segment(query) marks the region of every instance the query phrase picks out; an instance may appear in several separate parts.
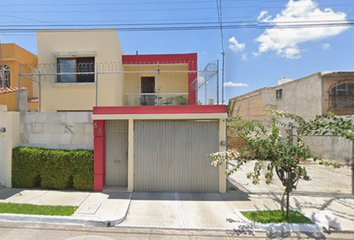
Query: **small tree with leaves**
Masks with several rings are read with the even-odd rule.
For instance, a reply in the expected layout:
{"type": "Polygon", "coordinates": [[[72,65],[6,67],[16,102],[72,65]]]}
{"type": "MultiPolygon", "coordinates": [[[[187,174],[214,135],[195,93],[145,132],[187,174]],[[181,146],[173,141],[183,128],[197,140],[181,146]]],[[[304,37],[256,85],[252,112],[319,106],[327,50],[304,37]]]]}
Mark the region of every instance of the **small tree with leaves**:
{"type": "Polygon", "coordinates": [[[250,160],[256,160],[253,171],[246,176],[252,180],[252,184],[259,184],[263,166],[266,165],[266,170],[264,175],[266,184],[270,184],[275,173],[284,187],[284,191],[281,198],[281,211],[284,216],[285,214],[284,208],[285,204],[285,195],[287,200],[286,209],[286,217],[289,221],[289,203],[290,193],[295,190],[300,180],[310,180],[305,167],[301,163],[303,160],[311,158],[317,161],[321,164],[329,165],[336,168],[340,166],[335,163],[320,159],[311,153],[308,147],[305,146],[302,136],[315,133],[327,134],[330,132],[344,136],[351,136],[352,129],[350,123],[345,120],[333,115],[318,116],[315,120],[307,122],[302,118],[293,114],[278,112],[273,112],[273,117],[271,121],[271,127],[267,128],[261,123],[252,121],[242,120],[240,118],[232,119],[228,123],[228,129],[237,133],[243,139],[245,143],[243,147],[237,151],[233,150],[220,153],[213,153],[208,156],[214,159],[211,165],[219,166],[228,162],[229,166],[226,173],[231,174],[236,171],[244,164],[250,160]],[[278,119],[281,118],[291,119],[294,123],[286,124],[278,119]],[[285,127],[285,137],[281,135],[280,127],[285,127]]]}

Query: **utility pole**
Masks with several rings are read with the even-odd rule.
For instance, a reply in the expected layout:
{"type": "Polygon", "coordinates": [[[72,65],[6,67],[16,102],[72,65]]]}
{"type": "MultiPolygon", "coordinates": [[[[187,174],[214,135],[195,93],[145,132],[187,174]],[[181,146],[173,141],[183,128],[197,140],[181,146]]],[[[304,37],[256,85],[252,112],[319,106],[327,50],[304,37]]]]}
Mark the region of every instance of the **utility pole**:
{"type": "Polygon", "coordinates": [[[224,89],[224,65],[225,67],[224,63],[225,53],[224,51],[220,54],[222,54],[222,104],[225,104],[224,89]]]}
{"type": "Polygon", "coordinates": [[[0,71],[1,69],[0,73],[1,85],[0,87],[5,88],[5,70],[3,60],[2,48],[1,35],[0,36],[0,69],[1,67],[0,71]]]}

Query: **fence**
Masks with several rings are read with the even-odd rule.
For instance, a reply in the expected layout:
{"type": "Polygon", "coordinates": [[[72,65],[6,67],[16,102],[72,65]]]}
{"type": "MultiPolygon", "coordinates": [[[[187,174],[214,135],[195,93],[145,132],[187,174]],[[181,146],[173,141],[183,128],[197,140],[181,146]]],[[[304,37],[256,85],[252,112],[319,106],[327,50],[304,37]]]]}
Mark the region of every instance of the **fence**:
{"type": "MultiPolygon", "coordinates": [[[[311,162],[306,162],[302,163],[306,168],[311,179],[310,181],[300,181],[295,194],[308,195],[316,194],[321,195],[344,194],[354,194],[354,174],[353,170],[354,158],[354,143],[346,139],[336,136],[320,136],[314,135],[304,137],[305,144],[310,148],[311,152],[324,159],[325,159],[337,162],[341,167],[337,169],[311,162]]],[[[233,174],[229,176],[229,180],[233,186],[242,191],[249,193],[265,194],[274,193],[280,193],[283,188],[279,179],[275,175],[273,182],[267,186],[263,178],[258,186],[251,183],[253,182],[246,177],[248,173],[253,172],[255,161],[250,161],[233,174]]],[[[245,143],[239,136],[228,136],[227,141],[228,149],[239,149],[245,143]]],[[[266,161],[264,164],[263,174],[266,170],[266,161]]]]}
{"type": "Polygon", "coordinates": [[[27,110],[44,111],[91,111],[93,106],[135,106],[158,105],[208,105],[220,103],[219,91],[218,62],[198,63],[182,62],[146,63],[95,63],[90,61],[79,63],[69,59],[55,64],[41,64],[37,66],[20,65],[18,86],[22,87],[25,81],[31,80],[32,86],[26,86],[30,91],[28,103],[33,103],[31,107],[27,106],[27,110]]]}

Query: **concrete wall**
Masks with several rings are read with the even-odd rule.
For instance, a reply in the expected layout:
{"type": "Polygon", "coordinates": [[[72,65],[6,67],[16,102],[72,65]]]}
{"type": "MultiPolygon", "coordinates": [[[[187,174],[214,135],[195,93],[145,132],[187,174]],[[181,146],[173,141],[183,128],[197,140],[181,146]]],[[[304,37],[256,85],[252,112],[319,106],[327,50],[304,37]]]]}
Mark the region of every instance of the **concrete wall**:
{"type": "Polygon", "coordinates": [[[25,113],[21,113],[21,145],[24,146],[38,147],[58,149],[93,149],[93,136],[92,113],[88,112],[72,112],[50,113],[45,113],[27,112],[25,113]]]}
{"type": "Polygon", "coordinates": [[[310,119],[322,114],[322,82],[321,75],[317,73],[309,76],[272,87],[263,88],[247,94],[234,98],[239,104],[234,107],[233,115],[250,116],[249,119],[256,119],[263,120],[264,117],[259,118],[259,115],[263,116],[267,114],[267,109],[273,109],[296,114],[306,119],[310,119]],[[276,91],[282,88],[282,98],[276,99],[276,91]]]}
{"type": "Polygon", "coordinates": [[[6,106],[0,105],[0,127],[6,127],[6,133],[0,133],[0,181],[1,185],[8,187],[12,187],[11,177],[12,155],[12,149],[20,145],[20,114],[17,112],[7,112],[6,106]]]}
{"type": "Polygon", "coordinates": [[[353,157],[354,152],[353,146],[353,142],[341,137],[331,136],[304,136],[304,140],[307,146],[308,145],[311,151],[318,156],[324,159],[333,160],[341,164],[351,164],[353,157]]]}
{"type": "MultiPolygon", "coordinates": [[[[95,62],[106,63],[109,68],[109,63],[121,63],[123,52],[115,29],[105,29],[103,30],[93,30],[73,31],[69,30],[61,31],[37,31],[38,57],[39,64],[56,64],[57,57],[95,57],[95,62]]],[[[59,110],[91,110],[95,103],[95,94],[96,92],[95,83],[56,83],[56,76],[51,76],[43,79],[42,86],[42,111],[51,112],[59,110]]],[[[100,100],[100,105],[109,106],[121,106],[123,99],[123,92],[122,83],[123,79],[121,75],[101,74],[98,81],[99,93],[105,97],[100,100]]],[[[52,69],[43,67],[42,71],[56,71],[55,67],[52,69]]],[[[116,65],[114,71],[122,71],[121,65],[116,65]]],[[[106,65],[100,65],[103,69],[106,65]]]]}

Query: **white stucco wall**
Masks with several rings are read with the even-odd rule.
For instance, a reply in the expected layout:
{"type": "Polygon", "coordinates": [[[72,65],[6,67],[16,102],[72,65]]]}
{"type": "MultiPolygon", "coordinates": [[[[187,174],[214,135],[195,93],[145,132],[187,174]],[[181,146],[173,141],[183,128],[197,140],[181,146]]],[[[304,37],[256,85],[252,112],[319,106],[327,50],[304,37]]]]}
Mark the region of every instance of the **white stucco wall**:
{"type": "MultiPolygon", "coordinates": [[[[56,64],[57,57],[95,57],[95,63],[106,63],[108,67],[110,63],[121,63],[123,52],[115,29],[105,29],[101,30],[49,30],[37,31],[38,58],[39,70],[43,72],[50,73],[56,72],[56,67],[49,64],[56,64]]],[[[91,110],[95,103],[96,83],[56,83],[56,76],[49,76],[42,76],[42,88],[41,105],[42,111],[49,112],[54,112],[58,110],[91,110]]],[[[100,100],[100,105],[109,106],[121,106],[123,99],[123,78],[122,74],[101,74],[98,81],[99,89],[99,94],[106,96],[100,100]]],[[[122,64],[116,64],[114,71],[122,71],[122,64]]],[[[106,66],[102,64],[98,66],[106,66]]]]}
{"type": "Polygon", "coordinates": [[[6,132],[0,134],[0,182],[2,186],[10,187],[12,186],[11,179],[12,154],[12,149],[20,145],[20,114],[17,112],[7,112],[5,106],[0,106],[0,127],[6,127],[6,132]]]}
{"type": "Polygon", "coordinates": [[[25,113],[21,113],[21,131],[20,135],[21,139],[21,146],[39,147],[55,149],[66,149],[70,150],[75,149],[86,149],[93,150],[93,137],[92,112],[70,112],[48,113],[27,112],[25,113]]]}

